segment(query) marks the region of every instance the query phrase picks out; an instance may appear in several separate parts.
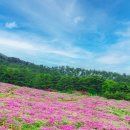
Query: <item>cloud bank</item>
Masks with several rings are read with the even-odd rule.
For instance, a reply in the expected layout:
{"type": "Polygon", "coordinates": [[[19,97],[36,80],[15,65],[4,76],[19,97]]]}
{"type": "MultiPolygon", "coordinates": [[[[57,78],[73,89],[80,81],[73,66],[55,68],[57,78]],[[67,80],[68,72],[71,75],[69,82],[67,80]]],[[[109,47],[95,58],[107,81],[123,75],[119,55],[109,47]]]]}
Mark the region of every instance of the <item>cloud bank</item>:
{"type": "MultiPolygon", "coordinates": [[[[115,14],[117,8],[121,9],[123,4],[121,0],[113,2],[109,1],[98,3],[94,1],[83,0],[82,2],[78,0],[69,0],[63,1],[57,0],[44,0],[44,2],[40,0],[24,0],[20,1],[14,0],[7,1],[1,0],[0,7],[1,8],[0,15],[0,52],[6,54],[10,56],[18,57],[38,64],[53,65],[69,65],[75,67],[80,67],[88,69],[94,69],[111,71],[122,72],[120,73],[127,72],[128,74],[130,64],[129,60],[130,58],[129,54],[130,48],[130,24],[129,19],[122,19],[120,15],[115,14]],[[110,9],[110,5],[112,5],[110,9]]],[[[125,14],[127,17],[127,10],[125,14]]]]}

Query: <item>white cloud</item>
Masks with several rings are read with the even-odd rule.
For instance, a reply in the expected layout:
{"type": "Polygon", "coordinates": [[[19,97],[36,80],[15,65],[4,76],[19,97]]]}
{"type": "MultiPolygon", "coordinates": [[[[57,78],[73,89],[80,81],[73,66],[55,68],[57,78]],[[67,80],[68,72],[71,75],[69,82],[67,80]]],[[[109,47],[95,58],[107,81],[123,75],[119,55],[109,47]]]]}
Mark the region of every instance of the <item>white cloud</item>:
{"type": "Polygon", "coordinates": [[[77,5],[76,0],[72,0],[68,2],[67,1],[62,3],[65,3],[63,4],[65,8],[64,8],[63,12],[66,18],[72,18],[72,17],[76,12],[77,11],[76,8],[77,8],[76,5],[77,7],[76,3],[77,5]],[[66,6],[65,4],[66,2],[66,6]]]}
{"type": "MultiPolygon", "coordinates": [[[[18,34],[10,32],[2,31],[0,31],[0,51],[3,52],[3,50],[7,50],[5,54],[8,54],[8,51],[12,51],[13,55],[13,56],[21,58],[19,55],[22,54],[22,57],[32,57],[32,61],[35,63],[51,65],[69,65],[75,67],[79,67],[92,69],[96,69],[114,71],[127,72],[127,70],[123,68],[119,69],[119,65],[125,64],[130,58],[129,54],[130,50],[130,46],[129,41],[126,41],[118,43],[109,47],[108,51],[103,53],[100,57],[98,53],[96,57],[95,54],[76,46],[72,44],[61,44],[60,47],[57,43],[58,39],[52,41],[55,41],[53,45],[49,41],[44,41],[43,38],[37,37],[31,34],[28,34],[32,36],[28,37],[27,36],[29,35],[25,34],[18,34]],[[116,68],[113,67],[117,66],[116,67],[116,68]]],[[[26,60],[30,61],[29,59],[26,60]]],[[[128,68],[128,66],[125,67],[128,68]]]]}
{"type": "Polygon", "coordinates": [[[102,54],[102,55],[97,58],[97,60],[100,64],[113,65],[124,65],[130,63],[128,62],[130,58],[129,51],[130,53],[130,39],[122,39],[122,40],[117,42],[117,43],[114,44],[109,46],[107,51],[103,53],[102,54]]]}
{"type": "Polygon", "coordinates": [[[101,58],[99,58],[96,60],[102,64],[110,65],[114,65],[121,64],[127,61],[127,59],[128,61],[127,56],[114,53],[113,55],[113,52],[110,53],[105,55],[100,57],[101,58]]]}
{"type": "Polygon", "coordinates": [[[5,28],[11,29],[16,28],[17,28],[17,25],[15,21],[11,22],[9,22],[5,23],[5,28]]]}
{"type": "Polygon", "coordinates": [[[128,38],[126,37],[130,38],[130,27],[127,28],[127,29],[120,31],[116,31],[115,34],[120,37],[123,38],[128,38]]]}
{"type": "Polygon", "coordinates": [[[84,21],[84,18],[80,16],[78,16],[74,18],[74,23],[77,24],[84,21]]]}
{"type": "Polygon", "coordinates": [[[120,36],[119,37],[115,43],[109,46],[106,52],[102,53],[103,54],[99,57],[98,57],[97,61],[102,64],[113,65],[123,65],[127,64],[128,66],[129,62],[128,62],[130,58],[129,51],[130,53],[130,23],[129,25],[127,21],[127,24],[124,25],[126,25],[123,29],[119,30],[114,33],[116,36],[120,36]]]}
{"type": "MultiPolygon", "coordinates": [[[[80,1],[76,0],[67,0],[63,1],[49,0],[44,0],[44,2],[43,2],[40,0],[34,1],[36,0],[23,0],[19,2],[18,2],[15,0],[11,0],[11,7],[14,12],[20,11],[19,12],[19,14],[22,18],[22,22],[20,23],[26,22],[24,23],[29,23],[27,26],[33,30],[37,30],[45,32],[55,37],[67,37],[65,33],[66,32],[72,33],[74,34],[79,33],[79,30],[84,31],[92,31],[96,32],[100,27],[102,28],[106,22],[109,23],[109,20],[107,15],[104,11],[100,10],[94,10],[92,7],[92,5],[87,5],[82,7],[80,1]],[[76,26],[74,25],[79,23],[81,23],[82,27],[80,26],[76,26]],[[86,7],[86,10],[90,10],[84,12],[84,8],[86,7]]],[[[6,4],[8,4],[7,1],[6,4]]]]}
{"type": "MultiPolygon", "coordinates": [[[[23,0],[18,2],[17,0],[11,0],[10,3],[3,0],[2,4],[3,3],[9,4],[10,8],[15,12],[19,11],[19,19],[21,16],[21,21],[20,25],[24,23],[24,28],[29,29],[32,31],[40,32],[41,37],[37,37],[31,34],[24,35],[20,34],[16,34],[10,33],[3,35],[3,32],[0,32],[0,51],[7,49],[6,51],[8,54],[8,50],[15,54],[16,58],[18,53],[24,56],[27,52],[34,60],[33,54],[36,55],[35,60],[41,58],[43,65],[45,60],[50,63],[51,62],[55,62],[56,65],[63,64],[73,65],[74,66],[95,69],[106,69],[108,68],[112,70],[114,68],[108,66],[114,66],[118,67],[120,65],[128,63],[127,61],[130,59],[129,53],[130,51],[130,39],[119,41],[114,45],[110,45],[107,51],[103,52],[95,52],[95,46],[93,50],[95,54],[87,50],[87,42],[84,43],[85,48],[81,48],[79,43],[76,41],[79,37],[74,37],[76,42],[75,44],[71,44],[73,41],[73,36],[77,36],[79,33],[84,34],[84,32],[97,33],[101,34],[102,39],[104,39],[106,33],[98,32],[98,30],[106,30],[110,27],[109,24],[113,22],[111,18],[107,15],[105,11],[98,9],[94,9],[88,4],[85,5],[85,9],[77,0],[67,0],[63,1],[49,0],[44,0],[44,2],[40,0],[23,0]],[[44,34],[47,34],[49,40],[44,41],[44,34]],[[81,26],[75,26],[80,24],[81,22],[81,26]],[[57,39],[56,41],[52,39],[57,39]],[[97,56],[94,55],[97,54],[97,56]],[[72,33],[72,38],[71,36],[72,33]]],[[[130,32],[129,34],[130,28],[126,31],[117,31],[118,36],[123,37],[130,37],[130,32]]],[[[12,22],[7,22],[5,25],[6,28],[11,29],[15,28],[19,25],[14,21],[12,22]]],[[[97,46],[97,43],[91,43],[91,45],[97,46]]],[[[83,37],[84,39],[88,36],[81,36],[81,40],[83,37]]]]}
{"type": "Polygon", "coordinates": [[[18,40],[20,41],[6,38],[0,38],[0,46],[7,47],[14,49],[17,49],[31,51],[36,51],[37,49],[36,50],[35,46],[32,45],[24,41],[22,41],[18,40]]]}
{"type": "MultiPolygon", "coordinates": [[[[77,59],[87,59],[91,57],[92,57],[93,54],[90,52],[75,46],[71,45],[72,44],[64,45],[64,44],[59,47],[56,42],[55,45],[50,45],[48,40],[47,44],[43,39],[39,39],[41,38],[35,36],[33,39],[31,37],[30,39],[26,37],[21,35],[21,36],[14,33],[7,32],[3,31],[0,31],[0,47],[3,48],[9,48],[13,50],[19,50],[23,52],[23,54],[26,50],[26,52],[30,52],[36,54],[36,53],[40,55],[49,54],[53,54],[59,56],[61,56],[61,58],[65,58],[65,57],[77,59]]],[[[29,35],[31,35],[30,33],[29,35]]],[[[33,35],[32,36],[33,38],[33,35]]]]}

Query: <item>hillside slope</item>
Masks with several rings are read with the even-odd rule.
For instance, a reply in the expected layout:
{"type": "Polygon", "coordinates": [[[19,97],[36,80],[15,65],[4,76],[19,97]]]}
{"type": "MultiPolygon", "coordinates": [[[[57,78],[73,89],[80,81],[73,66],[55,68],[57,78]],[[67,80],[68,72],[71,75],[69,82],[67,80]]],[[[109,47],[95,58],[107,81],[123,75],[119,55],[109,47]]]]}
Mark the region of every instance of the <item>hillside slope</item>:
{"type": "Polygon", "coordinates": [[[50,92],[41,90],[33,89],[26,87],[21,87],[10,84],[0,83],[0,130],[92,130],[96,129],[101,130],[130,130],[130,102],[122,100],[121,101],[113,100],[108,100],[97,96],[93,97],[84,96],[79,94],[66,94],[54,92],[50,92]]]}
{"type": "Polygon", "coordinates": [[[1,53],[0,54],[0,64],[15,64],[28,65],[35,65],[33,63],[27,62],[22,60],[18,58],[13,57],[9,57],[1,53]]]}
{"type": "Polygon", "coordinates": [[[64,76],[64,75],[71,76],[99,76],[104,78],[105,79],[113,80],[119,82],[126,82],[130,83],[130,75],[115,73],[117,72],[111,72],[95,70],[90,70],[79,68],[75,68],[67,66],[47,67],[49,66],[42,65],[38,65],[25,61],[22,60],[18,58],[13,57],[9,57],[5,55],[0,53],[0,65],[7,65],[13,67],[20,66],[18,67],[28,68],[34,71],[35,72],[45,73],[48,74],[54,74],[54,75],[56,74],[64,76]]]}
{"type": "Polygon", "coordinates": [[[117,73],[108,72],[102,71],[91,70],[87,70],[79,68],[72,68],[67,66],[53,67],[49,67],[41,65],[36,65],[32,63],[20,60],[20,59],[12,57],[8,57],[2,54],[0,54],[0,82],[4,82],[13,84],[21,86],[28,86],[32,88],[34,88],[46,90],[51,88],[60,91],[72,92],[76,90],[81,91],[86,91],[92,94],[102,96],[107,98],[116,99],[120,99],[118,100],[124,99],[129,101],[130,99],[130,76],[128,75],[121,75],[117,73]]]}

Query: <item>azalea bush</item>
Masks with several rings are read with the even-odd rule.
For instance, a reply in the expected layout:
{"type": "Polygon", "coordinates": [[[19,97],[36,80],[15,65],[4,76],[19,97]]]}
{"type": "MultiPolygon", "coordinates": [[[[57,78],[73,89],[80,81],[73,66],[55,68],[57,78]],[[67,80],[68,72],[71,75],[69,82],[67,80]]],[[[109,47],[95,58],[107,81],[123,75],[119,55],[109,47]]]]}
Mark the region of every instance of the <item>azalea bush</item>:
{"type": "Polygon", "coordinates": [[[70,94],[61,93],[50,91],[46,91],[25,87],[21,87],[9,84],[0,83],[0,130],[97,130],[130,130],[130,102],[123,100],[110,100],[97,96],[87,96],[86,97],[87,93],[83,94],[74,94],[76,93],[70,94]]]}

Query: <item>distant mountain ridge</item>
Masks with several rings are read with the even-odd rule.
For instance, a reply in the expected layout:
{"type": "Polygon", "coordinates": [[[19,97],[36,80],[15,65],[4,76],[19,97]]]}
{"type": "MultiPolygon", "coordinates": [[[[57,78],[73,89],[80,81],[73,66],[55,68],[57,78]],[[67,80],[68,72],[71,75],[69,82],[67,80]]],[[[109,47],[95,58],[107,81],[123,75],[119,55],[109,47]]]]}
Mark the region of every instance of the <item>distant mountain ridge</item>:
{"type": "Polygon", "coordinates": [[[9,57],[1,53],[0,54],[0,64],[3,63],[8,63],[21,64],[25,64],[25,65],[29,64],[33,64],[33,63],[22,60],[18,58],[13,57],[9,57]]]}

